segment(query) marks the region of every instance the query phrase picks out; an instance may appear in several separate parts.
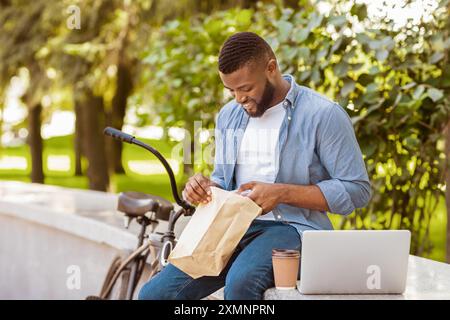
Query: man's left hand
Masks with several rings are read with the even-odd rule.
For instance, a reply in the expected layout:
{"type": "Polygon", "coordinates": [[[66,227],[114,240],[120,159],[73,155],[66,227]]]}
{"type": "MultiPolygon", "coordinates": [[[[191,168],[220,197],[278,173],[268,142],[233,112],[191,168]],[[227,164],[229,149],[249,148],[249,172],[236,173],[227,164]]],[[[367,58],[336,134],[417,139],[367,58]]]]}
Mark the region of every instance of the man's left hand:
{"type": "Polygon", "coordinates": [[[253,200],[257,204],[263,209],[261,214],[265,214],[273,210],[277,205],[281,203],[281,197],[283,193],[283,185],[274,183],[265,183],[256,181],[253,181],[243,184],[239,187],[238,192],[239,193],[249,190],[250,192],[246,196],[253,200]]]}

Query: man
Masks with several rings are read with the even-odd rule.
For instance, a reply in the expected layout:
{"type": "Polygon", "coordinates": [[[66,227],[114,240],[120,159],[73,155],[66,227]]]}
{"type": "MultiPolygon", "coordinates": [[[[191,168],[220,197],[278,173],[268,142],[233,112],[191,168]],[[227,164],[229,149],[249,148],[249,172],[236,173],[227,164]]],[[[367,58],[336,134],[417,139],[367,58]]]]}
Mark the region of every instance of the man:
{"type": "Polygon", "coordinates": [[[265,290],[274,286],[271,252],[273,248],[301,250],[301,235],[304,230],[333,229],[326,212],[348,215],[356,209],[367,205],[371,195],[370,184],[362,156],[348,115],[341,107],[311,89],[296,84],[292,76],[281,74],[273,51],[263,39],[254,33],[243,32],[232,35],[224,44],[219,55],[219,75],[224,85],[235,98],[220,110],[216,124],[216,154],[213,172],[210,179],[198,173],[189,179],[183,192],[184,198],[194,204],[210,202],[210,187],[215,186],[227,190],[246,191],[248,196],[263,209],[262,215],[255,219],[240,242],[228,264],[219,276],[194,279],[170,264],[142,288],[139,299],[199,299],[207,296],[224,286],[224,299],[262,299],[265,290]]]}

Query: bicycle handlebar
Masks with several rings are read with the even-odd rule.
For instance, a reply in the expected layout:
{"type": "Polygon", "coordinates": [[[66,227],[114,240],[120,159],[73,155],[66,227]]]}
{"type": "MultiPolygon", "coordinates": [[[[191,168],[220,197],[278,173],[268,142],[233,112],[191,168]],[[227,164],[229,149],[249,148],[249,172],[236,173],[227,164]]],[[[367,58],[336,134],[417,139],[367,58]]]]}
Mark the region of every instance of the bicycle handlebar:
{"type": "Polygon", "coordinates": [[[139,146],[149,151],[157,157],[164,166],[169,177],[173,196],[177,204],[186,210],[185,215],[191,215],[195,212],[195,208],[185,200],[179,197],[177,189],[176,181],[172,170],[166,159],[161,155],[159,151],[137,139],[133,136],[111,127],[106,127],[104,130],[104,134],[110,136],[115,139],[118,140],[139,146]]]}

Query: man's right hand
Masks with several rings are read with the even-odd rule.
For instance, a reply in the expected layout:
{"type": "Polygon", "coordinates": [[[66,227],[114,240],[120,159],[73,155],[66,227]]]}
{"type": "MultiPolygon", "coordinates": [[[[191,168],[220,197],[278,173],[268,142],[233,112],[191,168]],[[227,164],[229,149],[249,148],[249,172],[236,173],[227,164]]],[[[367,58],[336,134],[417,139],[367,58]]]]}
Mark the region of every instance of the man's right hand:
{"type": "Polygon", "coordinates": [[[208,203],[211,199],[211,193],[210,186],[218,186],[208,178],[199,173],[198,173],[193,176],[189,178],[182,193],[183,198],[189,202],[194,205],[201,203],[208,203]]]}

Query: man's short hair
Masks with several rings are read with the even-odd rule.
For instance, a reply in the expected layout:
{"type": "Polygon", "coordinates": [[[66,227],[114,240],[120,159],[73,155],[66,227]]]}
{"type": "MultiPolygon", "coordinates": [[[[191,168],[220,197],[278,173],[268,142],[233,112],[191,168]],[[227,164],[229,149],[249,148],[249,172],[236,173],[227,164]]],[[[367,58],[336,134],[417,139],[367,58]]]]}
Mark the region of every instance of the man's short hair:
{"type": "Polygon", "coordinates": [[[264,59],[271,58],[275,59],[275,56],[269,44],[262,38],[256,34],[251,32],[239,32],[231,36],[226,40],[221,49],[218,63],[219,71],[225,74],[230,74],[251,62],[258,62],[264,59]]]}

